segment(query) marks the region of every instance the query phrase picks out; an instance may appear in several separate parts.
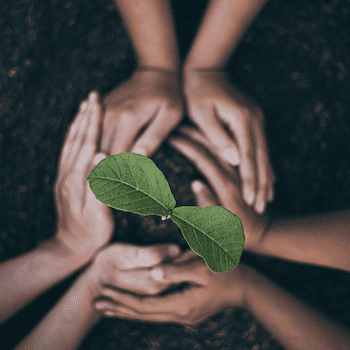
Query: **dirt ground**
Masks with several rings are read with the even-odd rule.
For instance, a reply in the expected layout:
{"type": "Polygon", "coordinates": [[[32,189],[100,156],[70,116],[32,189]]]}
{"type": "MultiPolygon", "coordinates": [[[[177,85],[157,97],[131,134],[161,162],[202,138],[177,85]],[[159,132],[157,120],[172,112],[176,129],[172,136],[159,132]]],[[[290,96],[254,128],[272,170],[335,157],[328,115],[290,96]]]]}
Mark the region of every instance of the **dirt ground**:
{"type": "MultiPolygon", "coordinates": [[[[91,90],[97,89],[103,96],[130,76],[135,68],[134,52],[112,0],[47,0],[1,0],[0,8],[0,262],[24,253],[54,235],[56,220],[53,192],[59,154],[69,123],[73,120],[79,104],[91,90]]],[[[267,139],[272,162],[278,179],[273,207],[283,213],[309,213],[350,208],[350,66],[348,21],[350,17],[350,1],[271,0],[248,31],[227,67],[235,80],[258,100],[265,113],[267,139]]],[[[279,350],[283,348],[246,309],[225,309],[195,328],[171,324],[151,324],[104,318],[89,334],[78,349],[84,350],[163,350],[171,349],[194,350],[206,349],[235,350],[279,350]]],[[[250,255],[244,252],[242,261],[248,262],[297,297],[350,327],[350,275],[344,272],[250,255]]],[[[123,241],[142,245],[166,242],[177,242],[186,250],[187,245],[177,227],[169,221],[162,223],[158,217],[143,218],[137,215],[114,211],[117,226],[112,242],[123,241]]],[[[11,349],[36,325],[75,279],[76,274],[39,298],[0,328],[1,349],[11,349]]],[[[191,163],[165,143],[152,159],[167,177],[178,205],[195,205],[189,183],[196,178],[203,179],[191,163]]],[[[183,58],[187,51],[208,1],[174,0],[172,4],[183,58]]]]}

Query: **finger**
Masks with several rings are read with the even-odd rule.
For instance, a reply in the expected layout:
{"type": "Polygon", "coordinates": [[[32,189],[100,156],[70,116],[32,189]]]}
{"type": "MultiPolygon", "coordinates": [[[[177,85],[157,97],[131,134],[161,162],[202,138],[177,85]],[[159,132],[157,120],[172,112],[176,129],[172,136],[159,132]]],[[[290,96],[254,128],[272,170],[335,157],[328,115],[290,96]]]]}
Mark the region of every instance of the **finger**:
{"type": "Polygon", "coordinates": [[[170,313],[151,313],[143,314],[145,313],[140,313],[132,309],[119,304],[118,305],[109,303],[99,302],[95,306],[98,310],[102,312],[104,316],[109,317],[116,317],[124,319],[141,321],[145,322],[160,323],[164,323],[168,322],[175,323],[177,322],[175,317],[176,316],[170,313]]]}
{"type": "Polygon", "coordinates": [[[131,151],[133,153],[137,153],[142,154],[148,157],[152,157],[154,153],[158,150],[164,141],[175,127],[180,123],[183,113],[181,109],[173,109],[162,106],[156,116],[150,124],[146,130],[138,140],[131,151]]]}
{"type": "Polygon", "coordinates": [[[256,193],[256,179],[257,175],[255,149],[255,140],[250,127],[246,121],[245,123],[246,117],[243,122],[237,122],[242,119],[241,115],[236,116],[239,118],[232,118],[232,113],[235,113],[236,107],[229,104],[220,104],[220,112],[219,116],[228,122],[228,126],[230,131],[235,137],[239,146],[240,164],[239,170],[241,179],[244,198],[248,205],[253,205],[256,193]]]}
{"type": "Polygon", "coordinates": [[[201,132],[194,128],[189,126],[183,125],[185,126],[181,126],[178,130],[188,138],[195,141],[197,143],[202,146],[208,151],[210,152],[213,157],[215,157],[216,161],[219,163],[221,168],[225,169],[225,171],[229,174],[230,178],[234,178],[237,177],[237,173],[236,169],[229,165],[224,161],[220,158],[216,156],[218,155],[213,151],[212,145],[210,143],[201,132]]]}
{"type": "Polygon", "coordinates": [[[86,140],[89,128],[93,128],[92,132],[98,132],[96,125],[91,125],[91,120],[93,115],[89,110],[93,107],[96,102],[93,98],[93,93],[90,93],[89,96],[87,108],[85,112],[84,119],[79,130],[71,152],[70,159],[72,163],[72,170],[70,171],[69,178],[70,187],[71,195],[71,202],[72,208],[81,210],[85,204],[87,195],[85,190],[86,182],[85,184],[88,167],[91,163],[92,158],[96,151],[97,146],[86,140]]]}
{"type": "Polygon", "coordinates": [[[76,135],[83,120],[83,115],[85,111],[87,106],[87,102],[83,101],[80,105],[79,110],[74,120],[71,124],[67,133],[62,149],[59,162],[59,169],[63,169],[62,170],[68,166],[67,162],[68,158],[71,153],[71,150],[74,143],[73,141],[76,137],[76,135]]]}
{"type": "Polygon", "coordinates": [[[113,118],[118,118],[118,122],[111,136],[110,143],[109,147],[111,155],[127,152],[130,146],[142,127],[138,122],[136,117],[134,117],[133,113],[126,111],[122,111],[118,117],[114,116],[113,118]]]}
{"type": "Polygon", "coordinates": [[[176,314],[182,306],[179,302],[181,302],[184,298],[184,291],[172,293],[162,297],[157,296],[153,297],[148,297],[140,296],[123,291],[119,289],[119,291],[113,290],[113,302],[117,305],[122,305],[128,308],[137,313],[137,315],[143,314],[144,315],[150,314],[165,313],[171,313],[176,314]]]}
{"type": "Polygon", "coordinates": [[[203,259],[197,255],[197,258],[180,262],[173,262],[156,266],[151,269],[151,275],[153,279],[159,282],[166,283],[177,283],[188,282],[195,283],[201,285],[206,283],[205,276],[199,268],[203,263],[203,259]]]}
{"type": "Polygon", "coordinates": [[[118,244],[115,248],[115,254],[118,254],[118,269],[125,269],[127,270],[137,268],[144,268],[153,266],[162,263],[163,261],[170,260],[177,256],[182,252],[179,246],[175,244],[161,244],[143,247],[126,244],[118,244]]]}
{"type": "Polygon", "coordinates": [[[175,263],[187,261],[192,259],[200,257],[191,249],[189,249],[177,257],[172,260],[173,263],[175,263]]]}
{"type": "Polygon", "coordinates": [[[198,180],[196,180],[191,183],[191,188],[195,196],[196,201],[196,205],[200,207],[213,206],[220,206],[220,204],[216,198],[213,195],[208,187],[202,182],[198,180]]]}
{"type": "Polygon", "coordinates": [[[99,95],[97,91],[93,91],[89,96],[91,104],[89,110],[87,111],[89,116],[90,116],[90,124],[88,130],[87,129],[86,143],[96,144],[99,133],[100,122],[101,120],[102,108],[99,95]]]}
{"type": "MultiPolygon", "coordinates": [[[[83,126],[79,133],[80,143],[80,147],[77,159],[76,158],[74,169],[76,176],[80,178],[84,177],[82,183],[84,183],[86,174],[97,149],[97,145],[96,143],[99,130],[100,107],[99,106],[98,95],[95,93],[91,93],[89,96],[89,103],[87,109],[87,113],[86,118],[87,122],[84,129],[83,126]]],[[[78,145],[78,139],[77,141],[77,147],[78,145]]]]}
{"type": "Polygon", "coordinates": [[[217,155],[227,162],[235,166],[240,163],[239,152],[238,147],[232,139],[227,133],[218,120],[215,115],[215,111],[214,110],[210,113],[202,111],[197,112],[203,114],[203,118],[201,118],[201,122],[196,125],[200,129],[211,144],[215,151],[217,155]]]}
{"type": "Polygon", "coordinates": [[[232,202],[232,197],[234,187],[233,184],[235,179],[230,179],[218,165],[216,161],[212,158],[206,150],[191,140],[182,138],[171,137],[168,142],[172,146],[190,160],[197,168],[207,180],[209,184],[217,196],[220,203],[229,210],[232,210],[231,206],[232,202]]]}
{"type": "Polygon", "coordinates": [[[68,156],[67,162],[72,168],[76,163],[76,161],[78,157],[81,152],[81,148],[84,141],[85,140],[87,131],[89,127],[90,118],[89,117],[89,110],[91,107],[91,101],[90,99],[91,93],[90,93],[87,100],[87,104],[86,108],[82,114],[82,120],[78,127],[76,134],[74,139],[70,140],[72,145],[71,150],[68,156]]]}
{"type": "Polygon", "coordinates": [[[255,207],[255,211],[260,214],[260,215],[264,213],[266,206],[269,188],[271,187],[271,179],[269,179],[269,164],[267,147],[263,131],[258,124],[255,129],[256,131],[255,137],[256,141],[256,160],[258,175],[258,190],[256,198],[255,207]]]}

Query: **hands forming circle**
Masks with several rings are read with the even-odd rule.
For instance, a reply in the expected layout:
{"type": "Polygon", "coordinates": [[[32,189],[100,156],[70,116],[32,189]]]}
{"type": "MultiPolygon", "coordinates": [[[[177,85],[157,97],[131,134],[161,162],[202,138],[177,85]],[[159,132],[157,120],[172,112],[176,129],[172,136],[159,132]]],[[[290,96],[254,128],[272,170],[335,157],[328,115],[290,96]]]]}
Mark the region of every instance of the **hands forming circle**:
{"type": "MultiPolygon", "coordinates": [[[[104,101],[106,111],[103,123],[101,123],[102,109],[97,92],[90,93],[88,100],[83,102],[75,119],[70,127],[61,154],[58,174],[55,184],[55,199],[58,215],[58,228],[56,237],[78,256],[95,257],[89,275],[92,282],[90,286],[95,296],[107,298],[100,310],[107,316],[115,316],[154,322],[171,322],[195,325],[227,306],[243,306],[245,293],[244,264],[222,274],[214,274],[201,258],[190,249],[175,260],[167,261],[177,256],[169,254],[169,248],[179,246],[169,244],[147,247],[125,244],[113,244],[96,253],[110,241],[114,228],[112,210],[97,200],[90,189],[86,178],[94,166],[109,154],[131,151],[150,157],[160,146],[169,134],[181,121],[183,108],[176,79],[164,73],[137,71],[131,79],[108,95],[104,101]],[[182,291],[163,296],[158,295],[170,287],[188,281],[189,287],[182,291]],[[98,152],[99,124],[103,125],[101,145],[102,153],[98,152]],[[137,139],[138,132],[149,123],[148,130],[137,139]]],[[[200,129],[184,126],[179,129],[185,137],[170,138],[169,142],[174,148],[188,158],[204,176],[213,189],[215,194],[203,183],[195,181],[191,184],[198,206],[223,206],[240,217],[246,237],[244,249],[253,249],[259,240],[267,224],[269,215],[259,216],[251,207],[255,202],[255,211],[263,213],[267,202],[272,200],[275,177],[268,159],[266,143],[264,136],[262,112],[236,89],[229,85],[222,74],[207,75],[203,74],[185,85],[185,95],[190,117],[200,129]],[[219,121],[228,126],[234,136],[235,142],[225,131],[219,121]],[[233,159],[227,162],[227,147],[232,150],[233,159]],[[240,164],[239,170],[230,164],[240,164]]]]}

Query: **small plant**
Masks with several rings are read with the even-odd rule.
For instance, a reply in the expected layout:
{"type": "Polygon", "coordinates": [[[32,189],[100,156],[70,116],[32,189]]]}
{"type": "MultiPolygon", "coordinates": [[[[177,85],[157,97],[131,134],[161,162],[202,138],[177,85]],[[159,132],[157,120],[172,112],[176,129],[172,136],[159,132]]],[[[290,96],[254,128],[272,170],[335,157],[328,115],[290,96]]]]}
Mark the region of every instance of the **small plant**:
{"type": "Polygon", "coordinates": [[[164,219],[170,217],[173,222],[178,225],[189,246],[193,251],[204,259],[208,267],[215,273],[222,273],[238,266],[243,250],[245,238],[241,221],[238,216],[221,206],[208,206],[204,207],[190,206],[184,206],[175,208],[176,202],[169,185],[164,175],[151,159],[139,154],[126,152],[113,155],[101,160],[98,164],[90,173],[87,180],[93,193],[98,200],[114,209],[146,216],[157,215],[164,219]]]}

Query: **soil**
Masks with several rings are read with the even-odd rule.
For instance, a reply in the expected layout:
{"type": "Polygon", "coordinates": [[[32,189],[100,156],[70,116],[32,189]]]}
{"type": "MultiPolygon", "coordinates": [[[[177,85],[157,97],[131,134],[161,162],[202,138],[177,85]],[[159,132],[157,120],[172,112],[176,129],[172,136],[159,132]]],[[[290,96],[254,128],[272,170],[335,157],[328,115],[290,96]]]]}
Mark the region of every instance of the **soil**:
{"type": "MultiPolygon", "coordinates": [[[[56,219],[53,192],[58,160],[66,131],[76,112],[79,104],[91,90],[98,90],[103,96],[131,76],[136,64],[134,52],[118,12],[111,0],[92,1],[42,0],[2,0],[0,7],[0,262],[29,251],[55,234],[56,219]]],[[[321,1],[287,0],[271,0],[247,32],[228,65],[228,70],[239,84],[257,99],[265,113],[266,135],[272,163],[278,178],[273,208],[284,214],[304,214],[350,208],[350,73],[348,21],[350,14],[350,2],[345,0],[321,1]]],[[[165,349],[275,350],[283,348],[247,310],[230,308],[222,311],[197,327],[191,327],[172,324],[152,324],[105,318],[87,335],[79,350],[117,349],[150,350],[165,349]]],[[[243,253],[242,261],[249,263],[295,296],[337,320],[346,327],[350,327],[350,275],[344,272],[243,253]]],[[[112,242],[122,241],[143,245],[175,241],[187,250],[187,245],[176,225],[169,220],[163,222],[157,217],[143,217],[133,214],[115,211],[116,229],[112,242]]],[[[35,326],[73,282],[78,273],[43,295],[0,327],[1,349],[11,349],[35,326]]],[[[196,205],[190,189],[190,181],[202,176],[188,160],[165,143],[152,158],[168,180],[178,205],[196,205]]],[[[188,50],[208,1],[176,0],[172,2],[182,59],[188,50]]],[[[185,117],[183,123],[190,123],[185,117]]]]}

